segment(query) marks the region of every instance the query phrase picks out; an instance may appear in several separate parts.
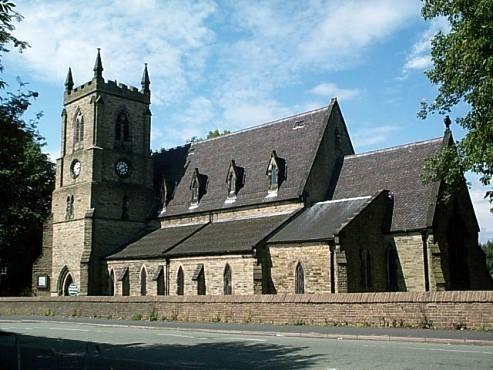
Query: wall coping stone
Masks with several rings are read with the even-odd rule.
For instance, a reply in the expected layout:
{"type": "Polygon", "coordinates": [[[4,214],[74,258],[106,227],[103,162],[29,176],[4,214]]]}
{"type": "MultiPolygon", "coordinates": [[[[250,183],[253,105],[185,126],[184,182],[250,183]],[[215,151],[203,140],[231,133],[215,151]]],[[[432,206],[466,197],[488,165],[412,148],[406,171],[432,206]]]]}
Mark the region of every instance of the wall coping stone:
{"type": "Polygon", "coordinates": [[[367,293],[343,293],[333,294],[327,293],[305,294],[250,295],[232,295],[226,296],[222,295],[206,296],[128,296],[124,297],[118,296],[90,296],[58,297],[54,296],[44,297],[0,297],[0,303],[5,302],[73,302],[122,303],[126,302],[147,304],[157,302],[206,304],[211,303],[251,303],[306,304],[332,304],[405,303],[493,303],[493,291],[446,291],[444,292],[389,292],[367,293]]]}

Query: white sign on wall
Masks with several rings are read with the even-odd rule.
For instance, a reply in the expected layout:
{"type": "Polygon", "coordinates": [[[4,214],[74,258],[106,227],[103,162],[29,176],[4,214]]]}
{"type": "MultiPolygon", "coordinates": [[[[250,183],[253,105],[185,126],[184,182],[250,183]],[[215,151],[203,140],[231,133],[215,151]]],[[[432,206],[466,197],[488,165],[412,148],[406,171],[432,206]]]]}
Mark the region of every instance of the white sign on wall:
{"type": "Polygon", "coordinates": [[[78,295],[78,288],[76,284],[75,283],[71,283],[68,288],[68,293],[70,296],[74,296],[78,295]]]}

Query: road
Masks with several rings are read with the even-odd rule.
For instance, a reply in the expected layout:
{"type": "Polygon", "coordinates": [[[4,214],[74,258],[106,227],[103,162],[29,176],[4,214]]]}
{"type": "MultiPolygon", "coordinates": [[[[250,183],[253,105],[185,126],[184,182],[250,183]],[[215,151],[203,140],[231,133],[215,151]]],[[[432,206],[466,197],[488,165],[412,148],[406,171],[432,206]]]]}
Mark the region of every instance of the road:
{"type": "MultiPolygon", "coordinates": [[[[54,319],[48,320],[43,318],[19,319],[1,318],[0,323],[0,369],[16,369],[16,352],[15,337],[19,341],[21,369],[209,369],[418,369],[493,369],[493,345],[422,343],[425,334],[419,331],[423,336],[407,336],[405,341],[384,340],[380,334],[378,338],[361,334],[374,335],[374,330],[358,329],[362,339],[355,340],[346,335],[328,336],[319,328],[304,328],[296,332],[284,327],[265,327],[242,325],[235,326],[207,324],[151,323],[140,322],[54,319]]],[[[491,338],[491,333],[469,332],[469,337],[491,338]]],[[[466,335],[461,333],[449,332],[449,337],[466,335]]],[[[445,333],[437,332],[436,338],[446,338],[445,333]]]]}

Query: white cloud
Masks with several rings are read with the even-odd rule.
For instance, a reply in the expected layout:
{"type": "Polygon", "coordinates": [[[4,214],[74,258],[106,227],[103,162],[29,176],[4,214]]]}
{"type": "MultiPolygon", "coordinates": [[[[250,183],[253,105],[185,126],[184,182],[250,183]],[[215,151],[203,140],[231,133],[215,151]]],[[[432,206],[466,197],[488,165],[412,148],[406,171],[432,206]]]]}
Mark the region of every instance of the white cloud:
{"type": "Polygon", "coordinates": [[[202,69],[204,61],[207,57],[207,45],[214,40],[214,33],[203,24],[215,10],[215,6],[212,2],[174,1],[165,2],[151,1],[112,1],[102,3],[89,1],[61,2],[26,1],[18,4],[18,11],[25,16],[15,33],[19,39],[29,40],[31,47],[21,55],[11,54],[20,59],[38,78],[63,83],[68,66],[72,67],[76,84],[84,83],[92,77],[92,69],[96,53],[96,47],[101,47],[105,77],[112,79],[116,77],[128,80],[135,85],[139,84],[144,62],[148,62],[151,76],[154,102],[169,102],[180,98],[187,92],[192,74],[202,69]]]}
{"type": "Polygon", "coordinates": [[[86,0],[77,1],[51,2],[33,0],[21,2],[17,8],[26,18],[19,24],[17,36],[30,42],[32,47],[20,56],[11,55],[38,78],[62,84],[69,64],[72,68],[77,85],[91,79],[96,47],[101,47],[105,78],[118,79],[139,86],[144,61],[149,63],[153,102],[174,108],[166,119],[167,127],[153,131],[153,143],[160,142],[167,145],[192,136],[203,136],[208,130],[216,128],[239,129],[251,124],[282,117],[313,103],[314,95],[325,94],[322,105],[328,103],[329,95],[338,95],[339,99],[351,99],[361,92],[357,89],[345,89],[329,83],[317,86],[310,92],[303,86],[307,103],[300,102],[298,106],[288,106],[275,96],[280,89],[301,85],[305,74],[347,69],[361,62],[365,50],[406,26],[408,20],[419,17],[419,2],[384,0],[363,1],[309,0],[302,2],[288,2],[277,0],[266,2],[237,1],[222,3],[220,7],[212,0],[196,1],[192,0],[174,1],[113,0],[103,3],[86,0]],[[159,135],[160,130],[166,130],[166,135],[159,135]],[[206,114],[193,115],[199,111],[206,114]]]}
{"type": "Polygon", "coordinates": [[[363,148],[367,148],[374,145],[384,143],[390,136],[394,132],[398,129],[398,127],[389,125],[384,125],[380,126],[361,128],[355,131],[352,136],[352,141],[355,147],[358,149],[357,152],[363,148]]]}
{"type": "Polygon", "coordinates": [[[431,40],[438,31],[448,32],[449,28],[448,21],[444,18],[437,18],[431,22],[427,30],[423,33],[418,41],[412,46],[412,50],[407,57],[403,69],[404,77],[411,70],[423,70],[429,68],[432,64],[430,52],[431,52],[431,40]]]}
{"type": "Polygon", "coordinates": [[[473,204],[478,222],[480,226],[480,238],[481,242],[485,242],[490,239],[493,239],[493,215],[490,211],[491,208],[493,208],[493,204],[489,203],[488,199],[483,198],[487,190],[491,190],[481,185],[477,177],[471,176],[467,177],[472,177],[471,182],[471,186],[470,194],[473,204]]]}
{"type": "Polygon", "coordinates": [[[336,97],[340,100],[348,100],[357,96],[361,93],[359,89],[346,89],[338,87],[335,83],[321,83],[310,90],[311,93],[325,98],[328,100],[329,98],[336,97]]]}

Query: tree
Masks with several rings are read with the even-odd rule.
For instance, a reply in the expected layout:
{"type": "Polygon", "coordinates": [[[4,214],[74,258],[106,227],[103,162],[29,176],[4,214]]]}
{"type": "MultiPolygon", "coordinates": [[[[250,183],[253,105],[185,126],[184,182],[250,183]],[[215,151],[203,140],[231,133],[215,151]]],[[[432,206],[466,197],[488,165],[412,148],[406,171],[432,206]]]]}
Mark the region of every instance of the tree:
{"type": "Polygon", "coordinates": [[[220,131],[217,129],[213,130],[211,130],[209,131],[207,136],[205,139],[201,137],[195,136],[194,136],[186,142],[190,143],[194,143],[199,142],[204,140],[222,136],[231,133],[229,130],[220,131]]]}
{"type": "MultiPolygon", "coordinates": [[[[491,189],[493,171],[493,0],[423,0],[422,15],[426,21],[443,16],[447,18],[450,25],[450,32],[439,32],[433,37],[431,55],[433,66],[426,74],[430,81],[438,86],[438,94],[432,103],[423,103],[418,116],[424,119],[430,113],[448,114],[455,107],[462,104],[468,107],[468,112],[462,117],[457,117],[455,122],[466,130],[465,136],[452,147],[445,149],[429,162],[428,180],[443,180],[451,192],[463,184],[463,173],[468,170],[480,175],[480,181],[491,189]]],[[[485,196],[493,203],[493,191],[488,190],[485,196]]]]}
{"type": "MultiPolygon", "coordinates": [[[[54,166],[42,152],[43,139],[36,130],[42,114],[37,114],[35,118],[26,122],[23,116],[38,93],[27,90],[26,85],[19,80],[20,88],[15,93],[3,91],[0,95],[0,258],[0,294],[18,294],[22,289],[30,286],[31,278],[31,265],[41,248],[43,222],[50,211],[50,199],[54,181],[54,166]]],[[[12,21],[20,21],[21,16],[13,10],[15,5],[4,0],[0,0],[0,56],[12,46],[20,50],[28,47],[27,43],[17,40],[12,34],[14,27],[12,21]]],[[[0,78],[0,88],[6,88],[6,83],[0,78]]],[[[3,70],[0,57],[0,71],[3,70]]]]}
{"type": "Polygon", "coordinates": [[[489,240],[484,244],[480,244],[480,246],[484,252],[486,256],[486,263],[488,272],[493,276],[493,240],[489,240]]]}

